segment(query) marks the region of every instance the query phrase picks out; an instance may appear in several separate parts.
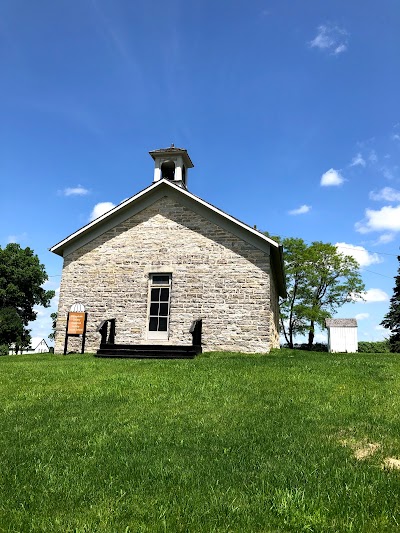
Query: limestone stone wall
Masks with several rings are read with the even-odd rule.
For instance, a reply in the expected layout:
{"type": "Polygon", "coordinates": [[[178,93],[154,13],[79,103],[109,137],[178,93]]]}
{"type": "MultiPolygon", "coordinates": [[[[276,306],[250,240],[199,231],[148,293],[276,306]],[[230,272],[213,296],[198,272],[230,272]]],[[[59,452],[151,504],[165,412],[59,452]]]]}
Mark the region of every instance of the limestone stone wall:
{"type": "MultiPolygon", "coordinates": [[[[61,285],[55,349],[59,354],[63,349],[67,313],[73,303],[83,303],[88,314],[86,351],[94,352],[99,348],[100,336],[95,330],[101,321],[108,318],[116,318],[116,343],[153,344],[147,338],[147,322],[149,274],[159,272],[172,274],[170,325],[169,340],[163,344],[191,344],[190,326],[193,319],[203,318],[203,351],[226,350],[246,352],[266,352],[277,343],[277,298],[274,283],[270,283],[270,268],[268,255],[166,196],[122,223],[65,257],[61,285]]],[[[80,339],[69,338],[68,350],[80,350],[80,339]]]]}
{"type": "Polygon", "coordinates": [[[279,297],[277,291],[277,286],[275,282],[275,277],[271,275],[270,292],[270,303],[271,307],[270,314],[270,348],[280,348],[279,327],[279,297]]]}

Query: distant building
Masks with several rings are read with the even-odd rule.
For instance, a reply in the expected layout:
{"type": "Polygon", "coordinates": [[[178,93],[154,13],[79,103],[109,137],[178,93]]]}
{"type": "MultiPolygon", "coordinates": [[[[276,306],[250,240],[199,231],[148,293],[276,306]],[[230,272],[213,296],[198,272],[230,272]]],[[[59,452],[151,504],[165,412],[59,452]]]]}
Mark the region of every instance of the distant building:
{"type": "Polygon", "coordinates": [[[42,339],[39,343],[34,350],[35,353],[48,353],[49,351],[49,347],[44,339],[42,339]]]}
{"type": "MultiPolygon", "coordinates": [[[[194,167],[186,150],[172,147],[149,152],[154,161],[154,176],[152,184],[52,247],[51,251],[64,258],[55,344],[55,352],[63,352],[67,317],[72,305],[81,302],[87,313],[86,350],[94,353],[100,346],[99,323],[115,318],[115,343],[133,346],[148,345],[181,346],[191,343],[191,323],[202,318],[202,343],[204,350],[225,350],[262,353],[279,346],[279,314],[278,297],[286,295],[282,248],[277,242],[189,192],[187,188],[188,169],[194,167]]],[[[69,349],[79,349],[81,340],[70,338],[69,349]]]]}
{"type": "Polygon", "coordinates": [[[352,318],[347,319],[341,318],[336,319],[326,319],[325,323],[328,330],[328,352],[354,353],[358,351],[357,324],[357,320],[352,318]]]}
{"type": "MultiPolygon", "coordinates": [[[[19,354],[40,353],[47,353],[50,351],[49,347],[44,339],[42,339],[35,348],[31,347],[24,348],[18,352],[19,354]]],[[[10,355],[15,353],[15,346],[11,346],[9,353],[10,355]]]]}

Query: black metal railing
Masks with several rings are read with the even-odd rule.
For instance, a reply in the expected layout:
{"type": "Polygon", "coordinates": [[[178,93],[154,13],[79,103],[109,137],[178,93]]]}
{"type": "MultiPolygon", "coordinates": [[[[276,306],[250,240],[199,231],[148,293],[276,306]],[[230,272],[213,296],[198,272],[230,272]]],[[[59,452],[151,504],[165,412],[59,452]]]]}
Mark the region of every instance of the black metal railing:
{"type": "Polygon", "coordinates": [[[101,335],[101,344],[115,344],[115,328],[116,318],[111,318],[113,319],[108,319],[101,322],[97,330],[101,335]]]}
{"type": "Polygon", "coordinates": [[[201,346],[202,342],[202,319],[197,319],[192,322],[189,332],[192,334],[192,345],[195,346],[201,346]]]}

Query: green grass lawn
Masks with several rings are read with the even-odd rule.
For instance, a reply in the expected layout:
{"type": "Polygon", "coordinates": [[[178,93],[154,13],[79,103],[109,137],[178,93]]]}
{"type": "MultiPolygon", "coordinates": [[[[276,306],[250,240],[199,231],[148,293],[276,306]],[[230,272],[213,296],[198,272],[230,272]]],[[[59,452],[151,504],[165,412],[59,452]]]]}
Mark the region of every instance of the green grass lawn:
{"type": "Polygon", "coordinates": [[[97,359],[89,355],[64,356],[36,354],[0,357],[0,532],[7,532],[324,532],[379,532],[400,530],[400,470],[382,467],[389,458],[400,460],[400,357],[389,354],[357,354],[337,355],[284,350],[267,355],[205,354],[193,360],[158,361],[97,359]]]}

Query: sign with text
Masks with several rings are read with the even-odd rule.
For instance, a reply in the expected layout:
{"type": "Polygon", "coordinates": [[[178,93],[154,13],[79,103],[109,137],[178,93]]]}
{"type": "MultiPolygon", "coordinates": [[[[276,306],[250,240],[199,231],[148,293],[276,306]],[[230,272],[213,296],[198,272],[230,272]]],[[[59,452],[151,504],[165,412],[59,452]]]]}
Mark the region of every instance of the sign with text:
{"type": "Polygon", "coordinates": [[[85,312],[69,312],[68,325],[67,335],[83,335],[85,327],[85,312]]]}

